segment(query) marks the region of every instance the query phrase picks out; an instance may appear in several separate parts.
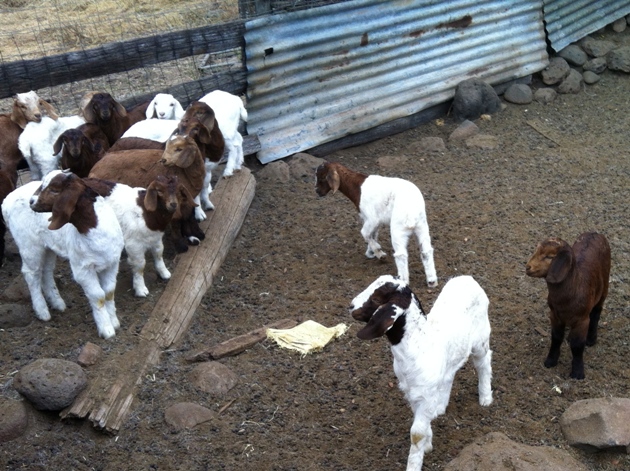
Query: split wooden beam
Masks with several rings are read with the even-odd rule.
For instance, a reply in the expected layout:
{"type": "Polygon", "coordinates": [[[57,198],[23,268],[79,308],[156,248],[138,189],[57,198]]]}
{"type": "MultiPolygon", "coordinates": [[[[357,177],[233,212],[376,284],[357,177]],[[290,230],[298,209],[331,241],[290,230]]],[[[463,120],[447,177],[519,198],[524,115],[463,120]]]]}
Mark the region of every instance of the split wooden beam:
{"type": "Polygon", "coordinates": [[[211,199],[216,207],[201,224],[206,236],[199,246],[189,248],[188,252],[178,255],[172,276],[140,333],[138,345],[132,350],[107,362],[101,368],[107,371],[117,371],[119,375],[112,381],[110,376],[96,373],[88,386],[67,409],[61,412],[61,418],[88,418],[96,428],[115,434],[120,430],[131,409],[136,391],[152,367],[159,363],[161,352],[181,338],[187,330],[202,299],[218,272],[241,228],[255,192],[255,179],[246,167],[228,179],[221,179],[212,192],[211,199]]]}

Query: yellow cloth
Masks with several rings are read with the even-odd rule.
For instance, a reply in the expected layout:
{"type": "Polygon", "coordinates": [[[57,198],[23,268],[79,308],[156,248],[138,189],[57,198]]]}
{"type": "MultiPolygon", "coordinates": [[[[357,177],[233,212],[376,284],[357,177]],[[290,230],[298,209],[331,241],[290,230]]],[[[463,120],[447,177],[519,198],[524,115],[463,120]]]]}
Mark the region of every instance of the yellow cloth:
{"type": "Polygon", "coordinates": [[[347,331],[348,326],[342,323],[330,328],[324,326],[312,320],[308,320],[291,329],[266,329],[267,338],[274,340],[280,347],[299,351],[304,355],[321,349],[333,339],[342,335],[347,331]]]}

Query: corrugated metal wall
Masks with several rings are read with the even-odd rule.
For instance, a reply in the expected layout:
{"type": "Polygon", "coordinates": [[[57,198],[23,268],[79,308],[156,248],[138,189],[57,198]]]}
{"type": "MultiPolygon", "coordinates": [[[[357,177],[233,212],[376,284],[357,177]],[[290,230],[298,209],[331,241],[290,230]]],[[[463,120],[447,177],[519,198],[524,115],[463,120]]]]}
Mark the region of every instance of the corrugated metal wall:
{"type": "Polygon", "coordinates": [[[262,148],[257,157],[264,163],[412,114],[452,98],[456,84],[465,79],[478,76],[493,85],[541,71],[548,63],[542,17],[542,0],[504,0],[500,1],[464,0],[438,1],[423,0],[393,1],[357,0],[304,11],[262,17],[246,23],[246,56],[248,72],[248,132],[258,134],[262,148]]]}
{"type": "Polygon", "coordinates": [[[598,30],[620,18],[630,14],[630,0],[544,0],[544,17],[549,40],[553,49],[557,52],[572,43],[598,30]]]}

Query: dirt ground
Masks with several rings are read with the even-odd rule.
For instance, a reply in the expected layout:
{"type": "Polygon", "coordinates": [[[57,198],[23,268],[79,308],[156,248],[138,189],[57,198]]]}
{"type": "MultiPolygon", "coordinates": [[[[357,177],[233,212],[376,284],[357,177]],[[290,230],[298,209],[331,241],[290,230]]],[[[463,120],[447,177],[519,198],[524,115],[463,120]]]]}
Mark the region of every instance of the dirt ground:
{"type": "MultiPolygon", "coordinates": [[[[474,149],[447,140],[456,125],[447,119],[442,127],[433,122],[377,142],[341,151],[327,157],[360,171],[405,178],[417,183],[425,197],[440,287],[428,291],[417,246],[410,245],[411,287],[429,310],[447,279],[462,274],[473,275],[489,295],[492,331],[494,403],[487,409],[478,405],[474,369],[468,364],[457,374],[447,412],[433,421],[434,451],[426,456],[424,469],[440,470],[464,447],[487,432],[500,431],[516,442],[564,448],[594,471],[630,470],[630,455],[614,452],[589,454],[567,447],[558,420],[573,401],[601,397],[627,397],[629,380],[630,166],[627,137],[630,126],[629,76],[606,71],[600,82],[577,95],[561,96],[551,104],[511,105],[488,121],[476,121],[482,133],[496,136],[499,145],[493,149],[474,149]],[[552,234],[572,242],[582,231],[597,230],[609,237],[613,257],[610,290],[603,312],[598,343],[585,352],[586,380],[569,380],[570,353],[564,344],[558,366],[547,370],[543,365],[549,342],[545,282],[525,276],[524,265],[539,240],[552,234]],[[437,135],[446,141],[446,152],[429,153],[419,144],[423,138],[437,135]],[[403,159],[397,167],[385,156],[403,159]]],[[[141,385],[131,413],[116,437],[96,431],[88,421],[61,421],[56,414],[32,411],[30,426],[22,437],[0,445],[1,469],[94,470],[405,470],[412,414],[396,385],[387,339],[365,342],[355,337],[359,326],[346,312],[350,300],[380,274],[395,273],[388,230],[382,230],[381,241],[389,255],[384,261],[366,260],[358,216],[350,202],[340,194],[317,198],[312,177],[283,183],[258,178],[256,193],[242,230],[182,341],[166,352],[141,385]],[[195,390],[186,376],[197,365],[185,359],[192,351],[221,342],[282,318],[311,319],[328,326],[347,322],[350,331],[320,352],[304,357],[265,341],[239,355],[219,360],[239,377],[237,386],[220,398],[195,390]],[[215,419],[188,430],[176,431],[164,421],[164,409],[178,402],[194,402],[215,411],[215,419]]],[[[19,399],[10,382],[15,371],[38,358],[50,357],[76,360],[81,347],[88,341],[102,346],[106,361],[133,348],[151,305],[156,302],[165,283],[157,280],[150,265],[146,271],[151,295],[146,301],[133,298],[128,267],[122,262],[117,297],[122,329],[112,341],[99,339],[85,298],[60,263],[59,286],[70,308],[46,323],[34,319],[27,327],[0,330],[0,384],[5,401],[19,399]]],[[[0,271],[0,291],[20,275],[20,257],[10,242],[8,258],[0,271]]],[[[251,156],[246,163],[256,176],[263,167],[251,156]]],[[[87,370],[88,377],[105,373],[96,367],[87,370]]],[[[169,251],[167,264],[173,265],[173,253],[169,251]]]]}

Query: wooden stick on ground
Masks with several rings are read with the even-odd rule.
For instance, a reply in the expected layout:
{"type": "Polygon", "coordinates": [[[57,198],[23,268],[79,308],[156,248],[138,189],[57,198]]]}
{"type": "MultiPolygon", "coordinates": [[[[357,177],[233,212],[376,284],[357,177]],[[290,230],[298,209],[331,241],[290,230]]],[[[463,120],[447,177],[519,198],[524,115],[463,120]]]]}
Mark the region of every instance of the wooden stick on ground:
{"type": "Polygon", "coordinates": [[[195,312],[224,260],[242,225],[255,193],[255,179],[246,167],[228,179],[221,179],[212,193],[212,200],[216,208],[201,225],[207,238],[198,246],[189,248],[188,252],[178,256],[177,264],[169,282],[154,308],[140,334],[140,341],[137,347],[121,356],[113,359],[105,366],[120,372],[112,384],[111,378],[95,376],[89,386],[81,393],[70,407],[61,412],[61,418],[89,418],[97,428],[113,433],[118,433],[131,408],[135,393],[150,368],[159,362],[160,353],[182,337],[188,328],[195,312]]]}

